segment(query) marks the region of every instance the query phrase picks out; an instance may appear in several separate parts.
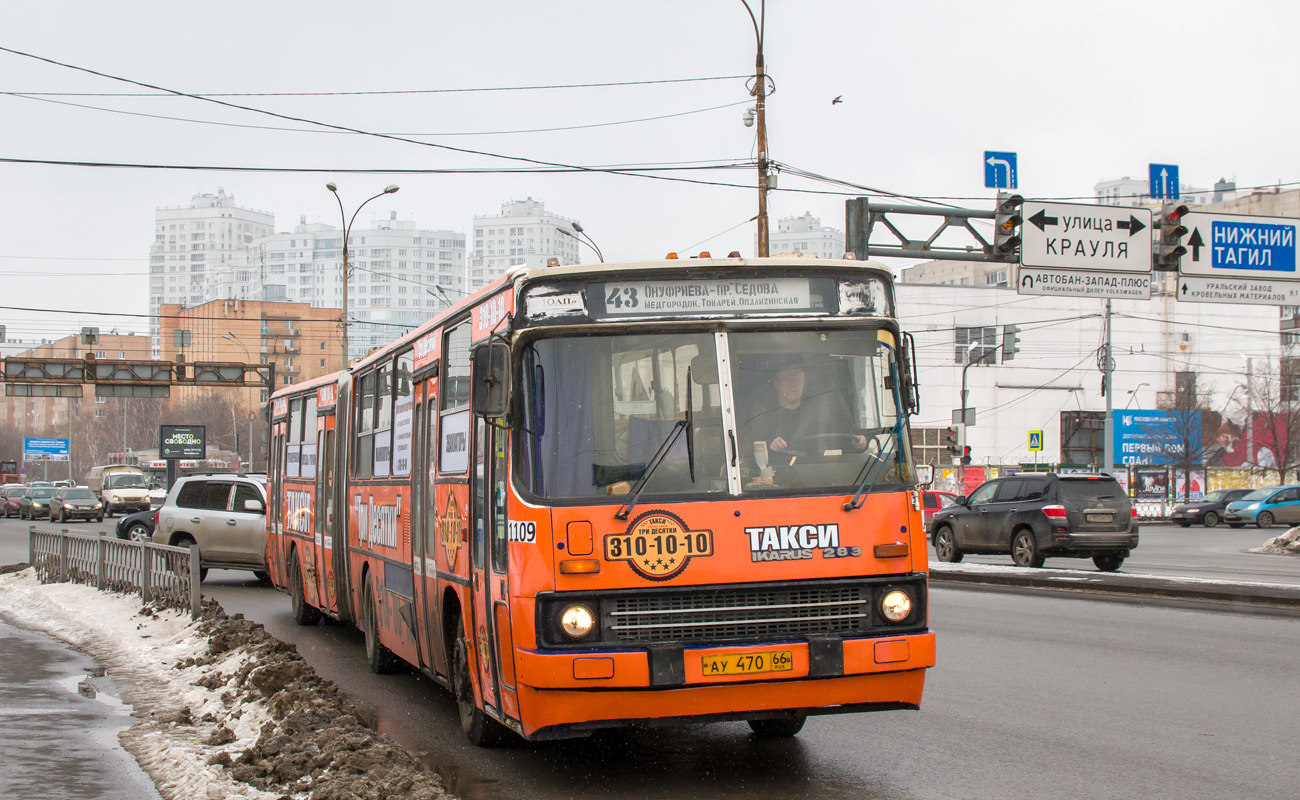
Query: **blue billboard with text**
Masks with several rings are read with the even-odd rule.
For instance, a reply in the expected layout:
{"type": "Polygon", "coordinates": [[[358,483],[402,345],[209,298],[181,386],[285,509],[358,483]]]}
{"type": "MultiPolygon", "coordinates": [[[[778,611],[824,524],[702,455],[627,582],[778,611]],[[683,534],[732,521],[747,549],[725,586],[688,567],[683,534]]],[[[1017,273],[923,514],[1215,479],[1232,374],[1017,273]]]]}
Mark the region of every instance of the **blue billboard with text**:
{"type": "Polygon", "coordinates": [[[1126,409],[1113,411],[1116,461],[1123,464],[1169,465],[1182,463],[1186,454],[1190,453],[1194,463],[1199,463],[1202,449],[1202,420],[1200,410],[1157,410],[1126,409]]]}

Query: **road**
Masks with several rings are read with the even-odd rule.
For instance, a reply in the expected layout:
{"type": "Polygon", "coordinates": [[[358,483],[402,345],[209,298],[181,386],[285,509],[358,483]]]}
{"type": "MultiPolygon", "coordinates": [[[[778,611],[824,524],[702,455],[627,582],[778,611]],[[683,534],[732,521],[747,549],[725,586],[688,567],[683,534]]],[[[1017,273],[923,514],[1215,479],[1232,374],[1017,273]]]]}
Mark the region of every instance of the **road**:
{"type": "MultiPolygon", "coordinates": [[[[452,791],[465,798],[677,797],[802,797],[833,798],[1208,797],[1292,798],[1300,781],[1300,767],[1290,745],[1300,704],[1292,688],[1300,619],[939,588],[932,593],[932,625],[939,635],[939,666],[931,670],[922,711],[814,718],[795,741],[754,740],[744,724],[614,732],[589,739],[485,751],[469,747],[458,729],[450,696],[419,675],[373,676],[366,671],[359,634],[340,626],[296,627],[285,596],[255,584],[247,573],[213,571],[204,588],[228,609],[264,623],[273,634],[296,643],[304,658],[368,709],[377,725],[443,775],[452,791]]],[[[1219,559],[1176,546],[1155,530],[1143,534],[1155,568],[1179,570],[1219,559]]],[[[1296,559],[1244,556],[1247,561],[1224,574],[1255,574],[1248,559],[1265,559],[1261,574],[1283,576],[1300,568],[1296,559]]],[[[0,557],[25,546],[24,525],[0,522],[0,557]]],[[[1230,552],[1250,546],[1233,530],[1230,552]]],[[[1173,528],[1171,537],[1193,534],[1173,528]]]]}

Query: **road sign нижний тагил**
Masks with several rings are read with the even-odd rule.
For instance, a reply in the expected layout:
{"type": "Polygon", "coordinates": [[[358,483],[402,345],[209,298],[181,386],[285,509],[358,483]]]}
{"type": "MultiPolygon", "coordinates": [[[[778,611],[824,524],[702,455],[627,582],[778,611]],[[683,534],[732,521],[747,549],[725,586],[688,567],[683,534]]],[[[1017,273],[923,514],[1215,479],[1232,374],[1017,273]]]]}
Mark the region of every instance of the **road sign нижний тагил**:
{"type": "Polygon", "coordinates": [[[1300,279],[1297,269],[1296,243],[1300,228],[1300,219],[1191,212],[1183,215],[1180,221],[1188,232],[1181,241],[1187,251],[1179,261],[1179,272],[1184,275],[1245,278],[1267,281],[1300,279]]]}
{"type": "Polygon", "coordinates": [[[1026,201],[1022,207],[1021,248],[1021,266],[1061,269],[1095,270],[1107,272],[1150,273],[1152,265],[1152,215],[1150,209],[1026,201]]]}
{"type": "Polygon", "coordinates": [[[1017,166],[1017,157],[1015,152],[989,151],[984,151],[984,158],[985,188],[1008,189],[1018,189],[1017,166]]]}
{"type": "Polygon", "coordinates": [[[1177,165],[1165,164],[1149,164],[1149,194],[1152,199],[1161,200],[1176,200],[1180,198],[1179,177],[1179,169],[1177,165]]]}

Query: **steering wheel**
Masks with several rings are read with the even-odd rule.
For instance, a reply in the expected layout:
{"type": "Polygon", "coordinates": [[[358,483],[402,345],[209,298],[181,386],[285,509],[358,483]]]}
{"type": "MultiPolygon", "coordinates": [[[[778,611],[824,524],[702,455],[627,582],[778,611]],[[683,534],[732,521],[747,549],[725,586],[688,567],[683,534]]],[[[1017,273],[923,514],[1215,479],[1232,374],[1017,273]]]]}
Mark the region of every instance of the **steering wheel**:
{"type": "Polygon", "coordinates": [[[791,440],[780,454],[803,455],[823,455],[826,450],[835,450],[848,451],[856,445],[857,434],[844,433],[822,433],[803,436],[791,440]]]}

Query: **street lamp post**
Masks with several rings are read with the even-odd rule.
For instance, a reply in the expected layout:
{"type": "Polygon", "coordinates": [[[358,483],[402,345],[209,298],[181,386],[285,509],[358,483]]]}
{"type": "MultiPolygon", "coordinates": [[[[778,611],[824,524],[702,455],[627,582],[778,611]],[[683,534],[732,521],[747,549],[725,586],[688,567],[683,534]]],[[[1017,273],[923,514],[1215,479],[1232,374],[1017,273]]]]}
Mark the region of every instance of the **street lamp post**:
{"type": "Polygon", "coordinates": [[[765,110],[765,99],[768,92],[768,79],[766,75],[763,43],[765,28],[765,0],[759,0],[759,17],[756,17],[747,0],[741,0],[752,22],[756,39],[756,54],[754,84],[750,93],[755,97],[757,166],[758,172],[758,212],[757,219],[758,257],[769,256],[769,227],[767,205],[769,162],[768,158],[765,110]]]}
{"type": "Polygon", "coordinates": [[[1140,389],[1145,386],[1150,386],[1149,382],[1140,382],[1136,388],[1128,391],[1130,396],[1125,408],[1126,409],[1130,408],[1140,389]]]}
{"type": "Polygon", "coordinates": [[[336,184],[328,181],[326,188],[334,195],[339,206],[343,228],[342,255],[342,316],[341,323],[342,357],[341,367],[346,368],[349,362],[348,309],[348,286],[349,282],[348,241],[352,224],[360,210],[371,201],[387,194],[397,193],[400,187],[395,184],[390,184],[379,193],[362,202],[353,213],[350,219],[346,215],[336,184]]]}
{"type": "Polygon", "coordinates": [[[967,352],[967,362],[962,371],[961,394],[961,405],[960,414],[961,422],[959,427],[963,461],[959,466],[959,484],[963,495],[965,488],[964,474],[965,468],[964,458],[966,442],[967,413],[968,401],[967,374],[969,368],[983,360],[997,351],[997,346],[984,350],[972,360],[969,354],[981,343],[977,342],[969,342],[967,352]]]}
{"type": "MultiPolygon", "coordinates": [[[[248,386],[248,409],[247,414],[249,430],[248,435],[248,472],[253,472],[253,430],[255,415],[253,408],[253,400],[252,387],[248,386]]],[[[251,363],[251,355],[248,349],[233,331],[229,331],[221,337],[238,345],[245,354],[245,364],[251,363]]]]}

